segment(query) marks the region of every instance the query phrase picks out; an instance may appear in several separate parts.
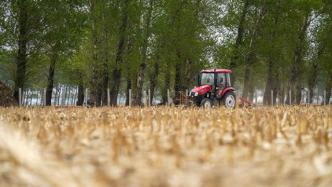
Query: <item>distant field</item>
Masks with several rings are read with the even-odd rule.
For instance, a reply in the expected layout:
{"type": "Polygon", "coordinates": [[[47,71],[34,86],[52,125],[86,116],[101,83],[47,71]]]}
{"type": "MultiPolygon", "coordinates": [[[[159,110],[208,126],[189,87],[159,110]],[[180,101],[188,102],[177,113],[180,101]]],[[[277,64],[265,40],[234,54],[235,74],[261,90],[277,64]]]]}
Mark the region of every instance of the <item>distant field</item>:
{"type": "Polygon", "coordinates": [[[228,110],[222,108],[209,110],[174,108],[102,108],[96,109],[74,108],[0,108],[0,186],[139,186],[179,186],[184,187],[213,186],[316,186],[332,186],[332,107],[293,107],[267,108],[261,108],[228,110]]]}

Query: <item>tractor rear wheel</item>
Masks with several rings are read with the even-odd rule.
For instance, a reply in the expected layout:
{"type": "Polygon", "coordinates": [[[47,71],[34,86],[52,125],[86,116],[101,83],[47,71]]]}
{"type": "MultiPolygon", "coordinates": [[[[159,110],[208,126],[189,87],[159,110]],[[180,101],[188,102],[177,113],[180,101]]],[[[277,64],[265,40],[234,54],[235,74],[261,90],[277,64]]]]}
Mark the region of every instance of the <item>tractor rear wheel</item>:
{"type": "Polygon", "coordinates": [[[206,108],[212,108],[213,106],[213,101],[210,99],[206,98],[204,99],[203,99],[201,103],[201,107],[206,108]]]}
{"type": "Polygon", "coordinates": [[[230,109],[234,109],[236,106],[236,98],[235,93],[231,91],[231,92],[226,93],[226,94],[223,98],[222,102],[225,107],[230,109]]]}

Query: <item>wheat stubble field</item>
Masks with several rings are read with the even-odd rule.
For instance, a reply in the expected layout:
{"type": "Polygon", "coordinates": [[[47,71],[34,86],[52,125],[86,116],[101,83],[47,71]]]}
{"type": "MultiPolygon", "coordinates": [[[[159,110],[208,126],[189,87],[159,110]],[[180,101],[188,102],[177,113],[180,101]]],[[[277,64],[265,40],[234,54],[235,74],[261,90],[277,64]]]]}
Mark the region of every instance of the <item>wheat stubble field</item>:
{"type": "Polygon", "coordinates": [[[188,108],[102,108],[96,109],[74,108],[0,108],[0,186],[139,186],[184,186],[196,187],[204,186],[332,186],[332,107],[280,107],[278,108],[262,108],[227,110],[222,108],[207,110],[188,108]]]}

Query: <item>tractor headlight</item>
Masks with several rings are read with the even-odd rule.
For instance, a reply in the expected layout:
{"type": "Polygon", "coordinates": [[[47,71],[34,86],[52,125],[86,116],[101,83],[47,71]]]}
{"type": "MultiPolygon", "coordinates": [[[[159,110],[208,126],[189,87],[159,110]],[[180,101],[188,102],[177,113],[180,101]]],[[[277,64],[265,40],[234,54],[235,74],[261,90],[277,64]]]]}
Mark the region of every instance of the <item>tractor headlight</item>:
{"type": "Polygon", "coordinates": [[[198,92],[192,91],[190,93],[190,97],[195,97],[199,96],[198,92]]]}

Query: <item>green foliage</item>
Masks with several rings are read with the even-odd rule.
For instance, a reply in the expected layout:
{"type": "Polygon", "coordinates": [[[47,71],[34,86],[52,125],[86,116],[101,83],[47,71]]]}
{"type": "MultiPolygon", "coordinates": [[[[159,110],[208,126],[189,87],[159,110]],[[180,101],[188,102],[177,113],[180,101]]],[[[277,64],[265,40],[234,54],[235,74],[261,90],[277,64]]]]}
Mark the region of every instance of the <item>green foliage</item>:
{"type": "MultiPolygon", "coordinates": [[[[327,0],[296,0],[286,1],[264,0],[234,0],[213,1],[191,0],[129,0],[125,1],[113,0],[44,0],[38,1],[26,0],[24,5],[28,11],[28,18],[29,31],[27,35],[28,43],[28,64],[27,77],[29,85],[45,86],[47,81],[49,64],[56,58],[56,71],[55,78],[56,82],[76,85],[83,84],[88,87],[94,77],[100,77],[105,74],[111,79],[114,68],[120,68],[122,72],[121,83],[123,89],[129,80],[135,85],[142,58],[144,46],[147,45],[146,60],[148,76],[145,76],[145,87],[150,86],[151,78],[155,73],[155,64],[160,68],[157,78],[157,89],[161,90],[165,87],[171,88],[176,84],[187,86],[191,83],[191,78],[203,68],[218,67],[224,68],[229,67],[234,53],[238,52],[237,66],[234,70],[238,76],[237,84],[241,85],[244,81],[244,73],[250,55],[254,55],[254,59],[250,65],[255,88],[263,89],[266,82],[268,68],[273,60],[274,69],[279,75],[279,81],[285,85],[290,81],[291,68],[294,62],[296,49],[302,48],[303,58],[304,77],[308,77],[313,63],[318,63],[322,74],[320,80],[325,82],[332,69],[332,38],[330,34],[332,30],[332,2],[327,0]],[[243,28],[243,37],[236,52],[235,45],[242,13],[245,13],[243,28]],[[123,63],[117,64],[117,55],[120,39],[124,39],[123,63]],[[305,30],[305,37],[301,40],[300,33],[306,21],[310,22],[309,29],[305,30]],[[120,32],[124,14],[129,18],[124,32],[120,32]],[[149,26],[144,25],[151,9],[151,22],[149,26]],[[324,48],[322,54],[318,56],[319,48],[324,48]],[[180,83],[176,82],[176,75],[181,77],[180,83]],[[248,9],[244,12],[245,4],[248,3],[248,9]]],[[[18,32],[17,28],[18,8],[20,1],[2,0],[0,4],[0,79],[13,80],[15,69],[15,63],[18,47],[18,32]]],[[[300,84],[307,86],[303,79],[300,84]]]]}

